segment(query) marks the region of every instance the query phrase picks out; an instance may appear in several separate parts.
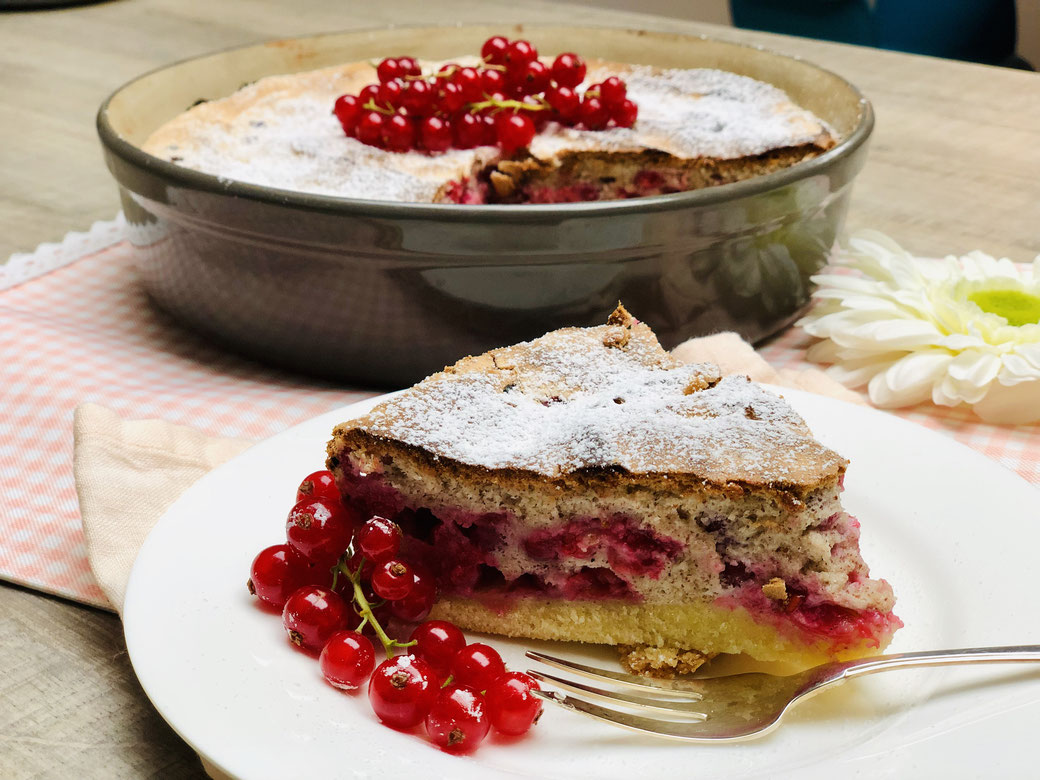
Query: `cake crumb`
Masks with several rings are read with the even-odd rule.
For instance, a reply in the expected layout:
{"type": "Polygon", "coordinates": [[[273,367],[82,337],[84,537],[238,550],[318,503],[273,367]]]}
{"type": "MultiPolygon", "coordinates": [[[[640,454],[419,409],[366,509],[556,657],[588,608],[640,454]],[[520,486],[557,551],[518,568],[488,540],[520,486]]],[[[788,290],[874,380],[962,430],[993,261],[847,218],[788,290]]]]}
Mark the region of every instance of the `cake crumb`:
{"type": "Polygon", "coordinates": [[[516,181],[510,176],[498,171],[492,171],[490,174],[490,181],[496,193],[500,197],[505,198],[510,196],[516,191],[516,181]]]}
{"type": "Polygon", "coordinates": [[[629,673],[643,676],[666,679],[694,673],[705,663],[715,657],[715,654],[705,654],[695,650],[672,647],[657,647],[645,645],[618,645],[621,666],[629,673]]]}
{"type": "Polygon", "coordinates": [[[774,601],[786,601],[788,596],[785,581],[778,577],[774,577],[762,586],[762,593],[768,598],[774,601]]]}
{"type": "Polygon", "coordinates": [[[623,348],[628,344],[631,334],[629,329],[625,328],[617,330],[612,329],[604,337],[603,342],[604,346],[608,347],[623,348]]]}
{"type": "Polygon", "coordinates": [[[627,328],[631,328],[634,321],[632,316],[619,301],[617,306],[613,312],[609,315],[606,325],[619,325],[627,328]]]}

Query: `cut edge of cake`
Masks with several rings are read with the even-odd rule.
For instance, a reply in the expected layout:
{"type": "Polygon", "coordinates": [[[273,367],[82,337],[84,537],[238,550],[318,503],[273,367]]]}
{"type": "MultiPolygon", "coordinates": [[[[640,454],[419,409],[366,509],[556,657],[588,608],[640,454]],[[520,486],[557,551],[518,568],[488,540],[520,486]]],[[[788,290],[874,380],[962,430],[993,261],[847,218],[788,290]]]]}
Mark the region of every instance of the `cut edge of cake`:
{"type": "Polygon", "coordinates": [[[745,653],[759,659],[803,665],[879,652],[902,623],[891,612],[894,597],[887,582],[871,579],[858,549],[858,523],[841,508],[839,494],[847,461],[815,440],[802,420],[783,400],[741,377],[721,377],[715,365],[679,363],[661,348],[650,329],[619,307],[605,326],[557,330],[533,341],[466,358],[378,406],[365,417],[336,427],[327,460],[345,497],[364,512],[392,517],[404,527],[412,555],[436,569],[442,595],[433,614],[471,630],[538,639],[572,640],[655,649],[657,655],[745,653]]]}

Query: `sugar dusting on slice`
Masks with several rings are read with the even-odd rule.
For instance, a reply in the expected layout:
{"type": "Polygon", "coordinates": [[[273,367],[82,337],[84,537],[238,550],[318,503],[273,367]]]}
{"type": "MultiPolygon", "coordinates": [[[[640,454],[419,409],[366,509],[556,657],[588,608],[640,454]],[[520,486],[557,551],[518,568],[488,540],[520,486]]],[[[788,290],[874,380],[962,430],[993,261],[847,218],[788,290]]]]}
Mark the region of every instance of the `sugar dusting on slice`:
{"type": "Polygon", "coordinates": [[[431,377],[374,410],[357,425],[373,435],[390,438],[460,462],[494,469],[518,468],[554,477],[586,468],[619,467],[633,473],[691,473],[713,483],[739,482],[768,485],[810,485],[837,474],[846,462],[812,438],[800,417],[780,398],[739,375],[719,379],[716,366],[679,364],[664,353],[647,327],[636,326],[624,346],[604,345],[626,329],[616,326],[556,331],[536,340],[463,361],[453,369],[431,377]]]}
{"type": "MultiPolygon", "coordinates": [[[[143,145],[146,151],[183,166],[233,180],[307,193],[404,202],[431,202],[444,183],[462,178],[499,155],[495,147],[451,151],[437,155],[386,152],[345,136],[330,110],[337,96],[374,80],[374,71],[345,66],[321,71],[265,78],[224,99],[204,104],[172,120],[143,145]]],[[[747,77],[714,69],[657,70],[644,66],[603,66],[590,70],[585,86],[623,68],[629,94],[639,105],[639,118],[634,128],[591,132],[550,124],[531,144],[531,154],[547,161],[567,151],[640,151],[654,148],[684,159],[703,157],[730,159],[815,142],[827,129],[809,112],[793,104],[780,89],[747,77]]],[[[452,60],[466,64],[472,57],[452,60]]],[[[425,63],[427,70],[439,64],[425,63]]]]}

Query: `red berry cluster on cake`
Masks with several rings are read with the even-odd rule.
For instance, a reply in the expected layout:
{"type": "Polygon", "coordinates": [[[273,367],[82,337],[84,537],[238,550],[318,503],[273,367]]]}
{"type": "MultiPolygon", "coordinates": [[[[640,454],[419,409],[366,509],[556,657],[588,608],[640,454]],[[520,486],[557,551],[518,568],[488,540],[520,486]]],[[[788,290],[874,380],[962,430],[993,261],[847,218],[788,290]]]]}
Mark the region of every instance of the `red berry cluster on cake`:
{"type": "Polygon", "coordinates": [[[495,36],[485,42],[481,52],[437,62],[394,56],[375,62],[356,62],[309,72],[263,78],[227,97],[200,103],[154,131],[142,149],[169,162],[232,180],[299,192],[372,200],[456,203],[548,203],[607,200],[675,193],[734,182],[776,171],[824,153],[838,141],[826,124],[772,85],[735,73],[705,68],[680,69],[612,62],[567,52],[541,57],[532,43],[495,36]]]}
{"type": "Polygon", "coordinates": [[[347,135],[366,144],[396,152],[425,151],[429,154],[495,144],[507,155],[529,146],[538,130],[550,122],[597,131],[613,127],[632,128],[639,109],[627,96],[627,86],[615,75],[578,93],[575,89],[584,81],[588,67],[577,53],[561,53],[549,65],[539,60],[536,48],[529,41],[493,36],[482,45],[480,64],[471,67],[448,62],[425,75],[415,57],[384,58],[377,66],[378,84],[368,84],[356,95],[341,95],[332,109],[347,135]]]}
{"type": "Polygon", "coordinates": [[[362,524],[354,509],[343,502],[330,471],[317,471],[302,480],[286,524],[286,543],[267,547],[253,559],[247,588],[264,606],[280,611],[287,636],[294,647],[317,656],[321,673],[330,686],[352,693],[367,683],[369,703],[379,720],[395,729],[411,729],[423,723],[431,742],[450,753],[474,751],[492,729],[511,738],[525,734],[538,719],[542,703],[532,692],[540,686],[527,674],[508,670],[497,650],[483,643],[468,643],[458,626],[443,620],[426,620],[435,601],[434,580],[422,565],[407,562],[401,554],[402,531],[395,523],[375,515],[362,524]],[[377,666],[374,640],[378,641],[386,657],[377,666]],[[409,635],[406,642],[390,635],[409,635]]]}

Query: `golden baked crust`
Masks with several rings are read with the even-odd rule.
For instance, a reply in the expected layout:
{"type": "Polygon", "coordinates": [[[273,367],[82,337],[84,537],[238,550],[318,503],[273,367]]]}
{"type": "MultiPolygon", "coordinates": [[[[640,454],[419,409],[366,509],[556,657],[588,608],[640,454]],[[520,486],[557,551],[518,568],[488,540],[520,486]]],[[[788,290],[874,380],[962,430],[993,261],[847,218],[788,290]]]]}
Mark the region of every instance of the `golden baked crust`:
{"type": "Polygon", "coordinates": [[[843,660],[875,654],[882,649],[865,637],[837,651],[822,638],[815,643],[807,642],[806,637],[777,630],[774,626],[757,620],[742,607],[730,608],[702,602],[679,604],[638,604],[614,601],[568,601],[531,598],[519,600],[504,611],[494,610],[476,600],[450,596],[440,596],[431,613],[431,619],[448,620],[470,631],[543,640],[576,641],[622,646],[628,645],[653,647],[664,657],[689,651],[691,638],[697,642],[696,652],[706,655],[745,653],[761,661],[785,663],[804,668],[833,660],[843,660]]]}

